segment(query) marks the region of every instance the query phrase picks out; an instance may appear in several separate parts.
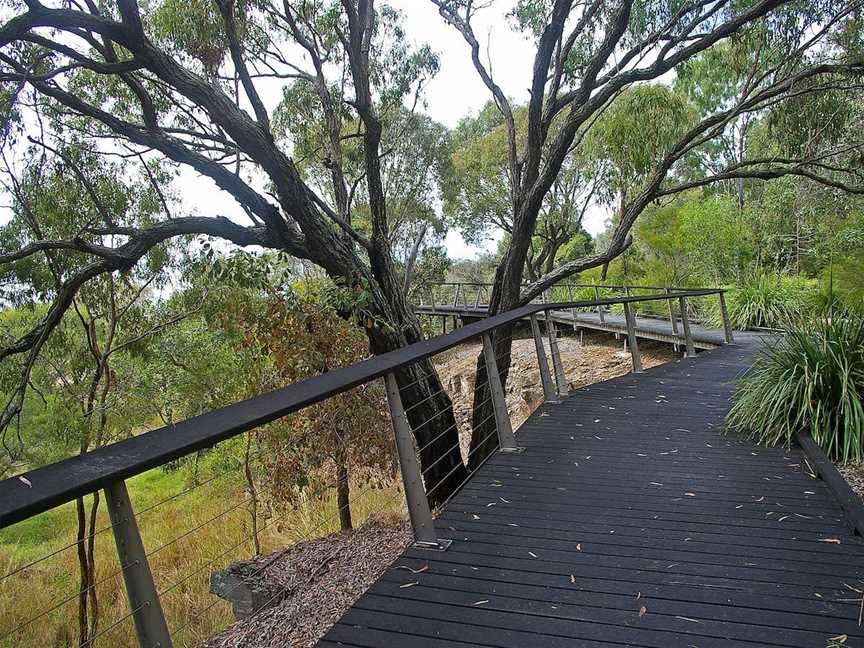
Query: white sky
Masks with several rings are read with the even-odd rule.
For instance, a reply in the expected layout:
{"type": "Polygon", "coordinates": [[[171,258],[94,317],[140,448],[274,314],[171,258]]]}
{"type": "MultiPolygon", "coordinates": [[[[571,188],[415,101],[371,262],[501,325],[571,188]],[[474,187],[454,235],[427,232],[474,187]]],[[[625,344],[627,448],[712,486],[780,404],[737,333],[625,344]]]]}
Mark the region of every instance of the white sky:
{"type": "MultiPolygon", "coordinates": [[[[425,97],[430,117],[452,128],[463,116],[478,112],[490,98],[490,94],[471,64],[469,48],[459,33],[445,23],[430,0],[390,0],[390,4],[404,13],[406,35],[415,44],[428,43],[440,56],[440,72],[427,86],[425,97]]],[[[521,103],[527,101],[533,60],[533,46],[530,40],[511,30],[506,14],[513,6],[515,0],[499,0],[476,17],[474,27],[487,61],[491,60],[491,70],[494,78],[508,96],[521,103]]],[[[188,167],[183,167],[176,189],[186,208],[208,216],[221,215],[243,222],[249,221],[231,196],[221,190],[210,180],[199,175],[188,167]]],[[[480,247],[467,245],[458,232],[453,229],[444,241],[451,258],[473,257],[483,250],[494,251],[499,235],[480,247]]],[[[266,105],[272,110],[281,98],[281,81],[256,83],[266,105]]],[[[608,215],[605,209],[597,208],[586,213],[584,225],[592,235],[602,231],[608,215]]],[[[9,218],[8,210],[0,210],[0,224],[9,218]]]]}
{"type": "MultiPolygon", "coordinates": [[[[427,0],[390,0],[390,4],[404,13],[406,35],[415,44],[429,43],[440,56],[440,71],[426,88],[427,113],[436,120],[451,128],[465,115],[478,112],[491,97],[489,92],[471,64],[469,48],[459,33],[443,21],[434,5],[427,0]]],[[[482,51],[488,53],[493,76],[506,94],[518,102],[527,101],[533,62],[533,43],[511,29],[506,15],[514,3],[510,0],[501,0],[479,14],[474,24],[482,51]]],[[[206,215],[218,214],[243,218],[240,209],[208,180],[198,178],[190,171],[184,174],[179,188],[190,204],[206,215]]],[[[473,257],[483,249],[494,251],[497,237],[481,247],[467,245],[458,232],[452,229],[444,240],[450,257],[455,258],[473,257]]],[[[586,214],[584,225],[592,235],[602,231],[609,213],[599,207],[586,214]]],[[[274,106],[280,97],[279,85],[262,89],[265,102],[274,106]]]]}

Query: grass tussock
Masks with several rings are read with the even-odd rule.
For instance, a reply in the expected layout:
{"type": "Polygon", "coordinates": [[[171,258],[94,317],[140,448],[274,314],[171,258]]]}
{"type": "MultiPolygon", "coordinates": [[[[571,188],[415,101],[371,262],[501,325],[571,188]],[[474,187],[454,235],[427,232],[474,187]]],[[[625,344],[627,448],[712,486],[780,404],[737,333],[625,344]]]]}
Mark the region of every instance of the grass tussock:
{"type": "MultiPolygon", "coordinates": [[[[773,275],[755,275],[738,285],[727,286],[726,301],[730,321],[734,329],[743,330],[760,327],[785,329],[798,318],[815,311],[820,293],[818,286],[815,282],[792,277],[773,275]]],[[[710,299],[700,305],[700,317],[710,326],[720,327],[723,323],[718,300],[710,299]]]]}
{"type": "Polygon", "coordinates": [[[801,431],[807,431],[832,459],[843,462],[858,462],[864,459],[864,332],[864,316],[853,311],[831,309],[814,318],[799,318],[782,337],[764,344],[754,363],[737,383],[733,398],[734,403],[727,417],[727,424],[763,445],[789,445],[801,431]]]}

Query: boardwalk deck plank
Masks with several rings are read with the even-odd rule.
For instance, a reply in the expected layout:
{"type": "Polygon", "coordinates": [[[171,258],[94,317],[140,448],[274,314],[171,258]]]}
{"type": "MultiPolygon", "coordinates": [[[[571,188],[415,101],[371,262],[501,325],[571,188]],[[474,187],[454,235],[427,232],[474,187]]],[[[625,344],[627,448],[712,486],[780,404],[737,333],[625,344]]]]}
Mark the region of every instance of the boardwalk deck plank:
{"type": "Polygon", "coordinates": [[[799,450],[759,448],[721,430],[735,377],[748,366],[755,347],[754,337],[740,336],[743,343],[583,388],[557,403],[542,405],[516,432],[526,454],[493,456],[449,503],[438,518],[439,535],[453,539],[453,546],[443,554],[410,547],[326,635],[320,646],[455,648],[484,645],[491,648],[640,646],[646,648],[742,646],[825,647],[832,636],[848,635],[846,646],[864,646],[864,629],[859,624],[860,594],[849,588],[864,589],[864,542],[852,532],[840,506],[824,483],[812,477],[799,450]]]}

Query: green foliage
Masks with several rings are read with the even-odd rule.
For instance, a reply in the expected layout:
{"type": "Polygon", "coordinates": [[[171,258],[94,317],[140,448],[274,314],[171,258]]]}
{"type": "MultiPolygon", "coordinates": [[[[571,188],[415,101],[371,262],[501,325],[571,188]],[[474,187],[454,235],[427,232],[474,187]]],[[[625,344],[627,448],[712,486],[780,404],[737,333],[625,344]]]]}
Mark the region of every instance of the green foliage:
{"type": "Polygon", "coordinates": [[[831,458],[844,462],[864,460],[864,334],[864,317],[853,312],[828,310],[815,318],[800,318],[780,340],[766,342],[752,366],[736,385],[733,406],[727,418],[728,425],[764,445],[791,444],[800,431],[808,431],[831,458]]]}
{"type": "Polygon", "coordinates": [[[633,87],[625,91],[605,112],[590,131],[586,140],[586,148],[590,151],[589,156],[602,166],[603,184],[600,191],[609,202],[617,196],[632,195],[684,132],[693,119],[692,110],[685,100],[663,84],[647,84],[633,87]]]}
{"type": "MultiPolygon", "coordinates": [[[[740,330],[757,327],[778,328],[785,328],[802,316],[813,312],[818,300],[819,290],[817,281],[785,276],[769,275],[758,275],[746,279],[742,284],[728,287],[726,298],[729,317],[733,327],[740,330]]],[[[720,326],[722,322],[718,307],[712,301],[710,306],[705,307],[707,321],[713,325],[720,326]]]]}
{"type": "Polygon", "coordinates": [[[476,116],[463,118],[456,127],[451,136],[453,151],[448,175],[444,179],[443,188],[444,212],[469,243],[477,244],[486,240],[494,229],[507,231],[512,213],[507,174],[507,131],[500,113],[491,101],[476,116]]]}
{"type": "Polygon", "coordinates": [[[636,252],[644,265],[643,275],[649,278],[640,283],[667,285],[697,285],[701,283],[720,283],[740,280],[751,270],[754,253],[748,234],[747,219],[737,208],[732,197],[717,195],[705,195],[700,191],[683,194],[667,205],[648,209],[637,223],[635,230],[636,252]]]}

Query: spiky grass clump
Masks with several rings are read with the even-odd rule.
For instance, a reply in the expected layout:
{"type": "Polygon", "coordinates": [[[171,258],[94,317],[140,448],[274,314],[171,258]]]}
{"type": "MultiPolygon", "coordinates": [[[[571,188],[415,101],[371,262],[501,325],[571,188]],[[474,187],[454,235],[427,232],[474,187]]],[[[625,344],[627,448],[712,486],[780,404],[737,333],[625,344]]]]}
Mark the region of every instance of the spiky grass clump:
{"type": "Polygon", "coordinates": [[[813,296],[818,290],[815,284],[797,278],[769,275],[759,275],[748,280],[731,290],[727,297],[730,320],[736,329],[744,329],[757,327],[784,328],[798,316],[811,308],[813,296]]]}
{"type": "Polygon", "coordinates": [[[807,431],[832,459],[847,462],[864,460],[864,316],[848,310],[827,312],[813,319],[799,318],[781,338],[764,344],[753,365],[737,383],[733,397],[734,403],[727,417],[728,424],[762,445],[789,445],[800,431],[807,431]]]}

